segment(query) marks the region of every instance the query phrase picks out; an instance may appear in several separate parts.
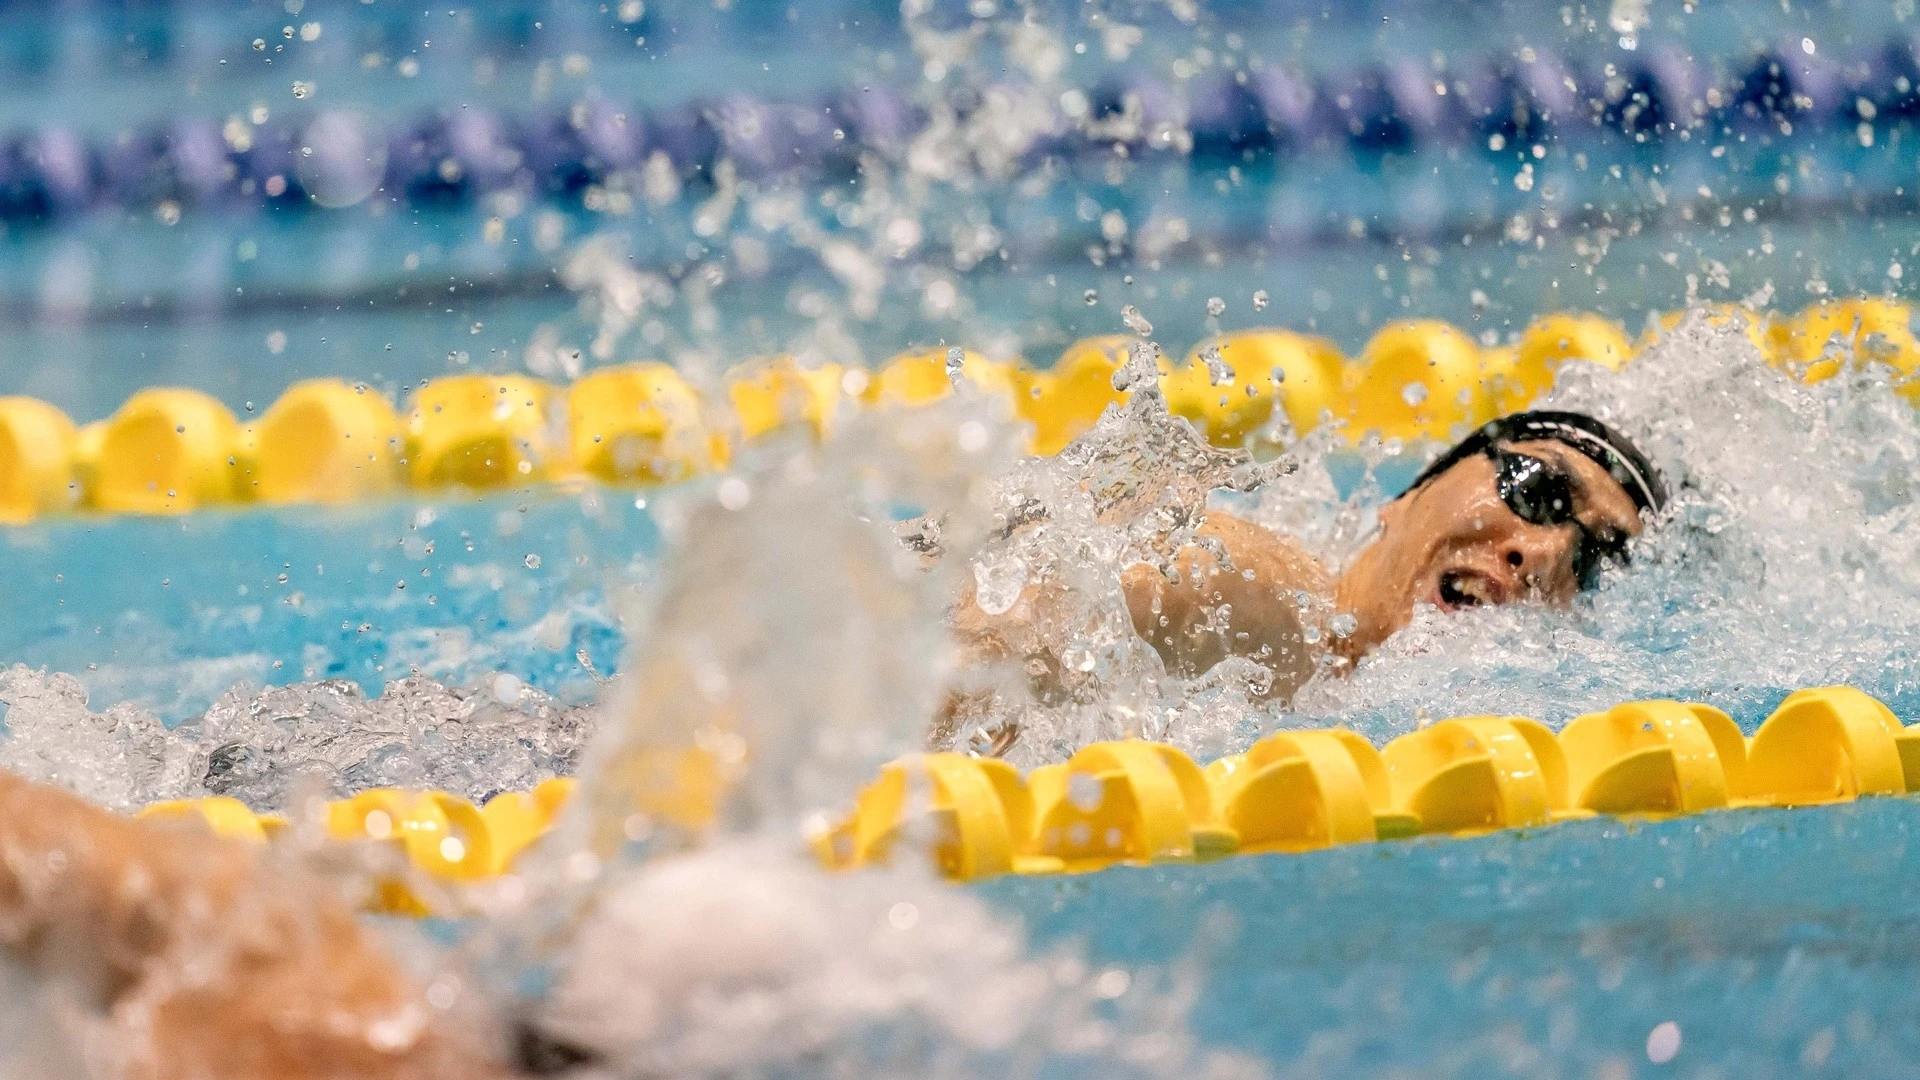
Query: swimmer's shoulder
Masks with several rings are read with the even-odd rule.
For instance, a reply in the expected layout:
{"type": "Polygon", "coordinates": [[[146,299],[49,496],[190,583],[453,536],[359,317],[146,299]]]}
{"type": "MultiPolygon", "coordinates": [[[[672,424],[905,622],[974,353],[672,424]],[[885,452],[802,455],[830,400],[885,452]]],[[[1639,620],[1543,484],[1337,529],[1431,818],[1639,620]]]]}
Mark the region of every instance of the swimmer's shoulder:
{"type": "Polygon", "coordinates": [[[1318,596],[1330,594],[1333,579],[1323,565],[1293,538],[1283,533],[1222,511],[1209,510],[1200,531],[1201,535],[1214,538],[1224,545],[1235,566],[1243,570],[1252,570],[1256,580],[1289,591],[1303,590],[1318,596]]]}

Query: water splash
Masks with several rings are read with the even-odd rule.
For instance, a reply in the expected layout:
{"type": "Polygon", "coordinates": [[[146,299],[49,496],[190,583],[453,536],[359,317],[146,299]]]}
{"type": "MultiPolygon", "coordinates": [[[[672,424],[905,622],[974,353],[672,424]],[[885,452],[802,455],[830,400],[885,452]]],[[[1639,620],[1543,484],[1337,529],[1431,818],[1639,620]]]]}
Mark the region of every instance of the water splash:
{"type": "Polygon", "coordinates": [[[727,483],[743,485],[753,496],[730,507],[697,497],[680,511],[681,544],[663,574],[610,710],[616,720],[588,766],[592,847],[606,857],[624,841],[663,823],[706,825],[720,810],[707,792],[690,808],[690,786],[724,791],[726,829],[796,828],[806,816],[836,804],[890,757],[919,743],[952,657],[941,617],[958,572],[897,541],[892,524],[908,508],[940,507],[943,513],[920,539],[926,550],[970,550],[987,531],[984,478],[1007,469],[1017,450],[1004,405],[966,388],[939,405],[917,411],[877,410],[857,416],[824,447],[804,439],[767,444],[727,483]]]}
{"type": "Polygon", "coordinates": [[[942,884],[918,866],[829,877],[775,844],[735,843],[654,863],[619,878],[587,922],[536,1022],[547,1037],[600,1061],[611,1076],[825,1076],[1007,1077],[1068,1075],[1248,1079],[1261,1071],[1242,1057],[1199,1049],[1184,1025],[1197,993],[1197,971],[1190,963],[1168,968],[1092,968],[1071,949],[1032,955],[1021,932],[978,897],[942,884]]]}
{"type": "Polygon", "coordinates": [[[0,740],[0,768],[62,786],[113,809],[128,810],[159,800],[221,795],[237,798],[258,811],[283,811],[302,784],[338,798],[374,787],[435,788],[479,802],[502,790],[524,790],[551,776],[572,774],[597,721],[597,706],[565,706],[505,675],[484,691],[453,688],[419,677],[392,682],[378,698],[368,698],[350,681],[323,681],[257,690],[236,686],[204,713],[169,730],[152,714],[124,702],[92,713],[84,686],[70,675],[40,673],[18,665],[0,673],[0,702],[6,705],[7,738],[0,740]]]}
{"type": "Polygon", "coordinates": [[[1158,385],[1159,347],[1148,339],[1133,343],[1112,384],[1129,399],[1108,409],[1095,426],[1054,458],[1023,461],[996,484],[995,501],[999,535],[972,560],[972,589],[955,614],[981,665],[960,679],[961,701],[946,734],[959,746],[1003,745],[1011,731],[1020,733],[1010,758],[1026,765],[1061,758],[1090,741],[1128,736],[1166,738],[1216,752],[1225,733],[1244,729],[1269,676],[1253,663],[1231,663],[1192,682],[1170,676],[1156,652],[1135,632],[1122,577],[1138,565],[1177,580],[1177,553],[1189,544],[1211,542],[1198,534],[1210,496],[1217,491],[1248,492],[1292,475],[1298,464],[1290,457],[1258,462],[1244,451],[1216,448],[1168,410],[1158,385]]]}
{"type": "MultiPolygon", "coordinates": [[[[1803,686],[1848,682],[1884,698],[1903,716],[1920,715],[1920,661],[1910,643],[1911,614],[1920,603],[1914,480],[1920,459],[1920,426],[1911,405],[1896,393],[1890,368],[1849,363],[1840,376],[1809,387],[1767,366],[1743,330],[1695,311],[1619,374],[1586,364],[1568,364],[1546,404],[1587,411],[1629,432],[1666,471],[1677,495],[1668,522],[1635,544],[1631,567],[1607,573],[1601,588],[1562,611],[1519,605],[1446,616],[1427,610],[1346,680],[1323,680],[1302,693],[1287,724],[1343,722],[1381,739],[1446,716],[1490,713],[1530,715],[1556,725],[1580,713],[1632,698],[1673,697],[1709,702],[1728,710],[1750,730],[1787,691],[1803,686]]],[[[1347,549],[1365,533],[1348,528],[1347,549]]],[[[1299,514],[1269,503],[1269,515],[1299,514]]]]}
{"type": "MultiPolygon", "coordinates": [[[[551,972],[552,990],[527,1008],[539,1037],[618,1076],[991,1075],[1254,1076],[1245,1060],[1198,1052],[1185,1024],[1197,984],[1191,970],[1091,970],[1070,951],[1029,956],[1021,933],[978,898],[935,882],[931,865],[911,858],[875,873],[823,876],[798,842],[802,826],[841,804],[883,761],[919,744],[955,664],[944,613],[1009,493],[989,480],[1014,468],[1018,439],[1002,405],[965,390],[932,409],[865,413],[824,449],[804,440],[768,447],[737,478],[755,494],[730,508],[697,496],[678,525],[677,544],[568,817],[521,871],[533,894],[521,918],[493,936],[505,970],[551,972]],[[912,506],[936,511],[895,526],[912,506]]],[[[1242,478],[1251,463],[1197,444],[1175,456],[1206,471],[1202,485],[1242,478]]],[[[1165,506],[1180,483],[1171,472],[1133,486],[1120,504],[1165,506]]],[[[1179,435],[1148,379],[1131,405],[1171,441],[1179,435]]],[[[1099,493],[1080,491],[1076,513],[1093,514],[1099,493]]],[[[1153,347],[1144,344],[1131,364],[1152,372],[1153,347]]],[[[1082,468],[1103,452],[1082,449],[1082,468]]]]}

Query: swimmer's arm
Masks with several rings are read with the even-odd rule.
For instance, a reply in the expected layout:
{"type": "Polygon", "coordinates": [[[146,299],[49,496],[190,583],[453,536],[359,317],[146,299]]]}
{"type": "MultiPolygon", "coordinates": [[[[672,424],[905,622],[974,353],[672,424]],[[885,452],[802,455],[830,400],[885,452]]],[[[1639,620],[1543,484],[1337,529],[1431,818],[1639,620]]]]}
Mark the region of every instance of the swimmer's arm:
{"type": "Polygon", "coordinates": [[[1122,579],[1135,630],[1156,647],[1172,672],[1189,676],[1203,672],[1230,654],[1252,658],[1275,672],[1272,694],[1285,698],[1312,674],[1313,662],[1305,641],[1298,595],[1324,596],[1330,587],[1324,571],[1314,559],[1272,531],[1218,511],[1210,512],[1199,534],[1216,542],[1228,558],[1226,564],[1204,545],[1189,545],[1177,555],[1178,582],[1170,582],[1156,569],[1141,563],[1129,568],[1122,579]]]}
{"type": "Polygon", "coordinates": [[[0,943],[34,973],[62,979],[102,1005],[112,1001],[137,979],[147,960],[172,946],[177,917],[170,909],[187,891],[179,873],[190,863],[201,895],[230,896],[240,875],[239,861],[221,850],[173,848],[149,835],[146,827],[90,805],[70,794],[0,772],[0,943]]]}
{"type": "Polygon", "coordinates": [[[146,1046],[138,1049],[165,1064],[154,1076],[305,1078],[348,1075],[383,1078],[494,1077],[501,1075],[480,1050],[454,1049],[418,992],[348,910],[309,880],[268,879],[247,847],[189,827],[122,818],[60,791],[0,771],[0,946],[42,980],[63,985],[146,1046]]]}

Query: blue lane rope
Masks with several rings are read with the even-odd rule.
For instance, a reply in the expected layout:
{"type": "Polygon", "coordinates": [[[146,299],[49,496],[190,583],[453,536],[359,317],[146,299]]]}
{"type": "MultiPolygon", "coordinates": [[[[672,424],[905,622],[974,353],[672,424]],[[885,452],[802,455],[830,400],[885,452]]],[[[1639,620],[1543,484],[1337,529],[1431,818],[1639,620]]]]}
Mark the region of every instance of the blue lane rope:
{"type": "MultiPolygon", "coordinates": [[[[517,116],[480,107],[439,110],[395,122],[358,118],[347,127],[318,107],[234,132],[214,116],[181,116],[110,138],[90,138],[53,125],[0,137],[0,222],[30,224],[104,209],[143,210],[171,201],[186,209],[219,212],[326,205],[329,183],[353,182],[410,206],[463,205],[506,189],[548,199],[578,201],[594,186],[641,187],[638,171],[661,154],[683,181],[700,181],[723,158],[750,180],[805,179],[855,174],[861,153],[897,154],[926,120],[921,107],[894,88],[847,87],[809,100],[769,101],[742,94],[651,109],[598,99],[517,116]]],[[[1138,124],[1075,124],[1054,105],[1056,123],[1028,151],[1029,159],[1099,160],[1111,155],[1185,157],[1196,171],[1255,161],[1338,154],[1360,159],[1436,146],[1502,157],[1541,143],[1646,144],[1681,138],[1741,138],[1771,143],[1839,137],[1859,140],[1861,124],[1883,130],[1909,125],[1920,112],[1920,66],[1913,43],[1902,40],[1840,58],[1786,47],[1731,63],[1709,62],[1653,46],[1606,63],[1582,57],[1488,58],[1437,74],[1427,62],[1408,58],[1311,79],[1274,66],[1174,83],[1143,75],[1098,84],[1085,96],[1090,119],[1136,118],[1138,124]]]]}

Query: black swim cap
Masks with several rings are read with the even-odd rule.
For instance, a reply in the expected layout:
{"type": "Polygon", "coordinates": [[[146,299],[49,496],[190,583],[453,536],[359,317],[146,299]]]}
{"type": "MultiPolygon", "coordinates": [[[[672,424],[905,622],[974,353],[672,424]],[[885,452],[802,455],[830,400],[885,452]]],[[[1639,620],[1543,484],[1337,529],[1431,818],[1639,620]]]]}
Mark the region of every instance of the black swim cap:
{"type": "Polygon", "coordinates": [[[1407,490],[1411,492],[1463,460],[1486,452],[1501,443],[1547,440],[1558,442],[1599,464],[1622,487],[1642,513],[1658,514],[1665,507],[1669,496],[1663,477],[1641,450],[1624,435],[1598,420],[1580,413],[1560,411],[1528,411],[1490,421],[1423,469],[1407,490]]]}

